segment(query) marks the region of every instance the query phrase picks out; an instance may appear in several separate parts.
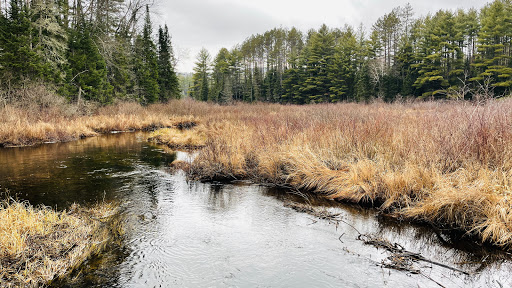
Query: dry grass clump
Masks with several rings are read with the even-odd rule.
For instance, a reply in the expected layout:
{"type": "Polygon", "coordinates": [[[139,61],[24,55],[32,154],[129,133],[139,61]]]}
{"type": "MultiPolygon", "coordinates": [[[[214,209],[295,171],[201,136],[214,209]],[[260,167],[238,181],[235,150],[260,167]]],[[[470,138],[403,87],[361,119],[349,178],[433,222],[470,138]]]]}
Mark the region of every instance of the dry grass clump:
{"type": "Polygon", "coordinates": [[[512,247],[512,206],[511,202],[512,150],[512,100],[490,102],[479,106],[461,102],[446,103],[372,104],[327,104],[304,106],[288,106],[268,104],[239,104],[232,106],[221,106],[198,103],[197,109],[187,103],[173,103],[173,109],[181,109],[200,119],[208,133],[208,140],[190,169],[190,175],[198,179],[245,179],[288,186],[321,194],[337,200],[369,204],[400,217],[425,221],[462,230],[487,242],[507,248],[512,247]]]}
{"type": "Polygon", "coordinates": [[[197,149],[205,146],[209,131],[206,130],[204,126],[200,126],[200,121],[192,115],[186,116],[174,116],[172,120],[171,128],[162,129],[152,132],[148,140],[150,141],[154,141],[160,144],[166,145],[172,149],[197,149]]]}
{"type": "Polygon", "coordinates": [[[197,130],[182,130],[174,128],[164,128],[151,133],[149,140],[154,141],[160,144],[164,144],[173,149],[195,149],[200,148],[205,146],[206,142],[206,136],[204,132],[197,130]]]}
{"type": "Polygon", "coordinates": [[[79,265],[93,253],[98,253],[116,233],[119,233],[119,227],[115,227],[114,221],[116,210],[112,205],[107,204],[99,205],[90,209],[85,209],[76,205],[69,211],[57,212],[47,207],[40,207],[36,208],[24,202],[5,201],[0,204],[0,282],[2,287],[37,287],[45,285],[58,278],[64,276],[79,265]]]}

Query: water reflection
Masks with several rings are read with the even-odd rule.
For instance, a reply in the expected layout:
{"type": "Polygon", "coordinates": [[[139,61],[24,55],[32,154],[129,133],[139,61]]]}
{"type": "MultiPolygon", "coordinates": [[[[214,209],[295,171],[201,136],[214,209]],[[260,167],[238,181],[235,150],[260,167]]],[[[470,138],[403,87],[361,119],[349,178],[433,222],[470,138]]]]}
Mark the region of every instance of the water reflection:
{"type": "Polygon", "coordinates": [[[145,134],[117,134],[75,142],[20,149],[0,149],[0,184],[36,204],[40,203],[64,208],[72,202],[89,203],[105,200],[115,200],[122,206],[126,223],[126,235],[121,243],[113,243],[107,251],[86,263],[74,282],[67,278],[66,283],[56,283],[55,287],[183,287],[251,286],[349,287],[435,287],[434,279],[446,287],[507,287],[512,285],[510,261],[501,252],[462,241],[453,242],[446,234],[436,232],[427,226],[398,223],[393,219],[378,217],[374,211],[356,206],[344,206],[316,197],[285,193],[281,190],[241,183],[223,184],[190,182],[181,171],[172,175],[166,167],[174,160],[191,161],[192,157],[183,153],[174,154],[144,141],[145,134]],[[320,209],[342,214],[345,221],[364,233],[378,233],[393,242],[401,243],[408,251],[418,252],[430,259],[477,274],[468,276],[426,263],[417,263],[420,269],[431,278],[382,268],[379,263],[387,254],[357,240],[357,233],[349,226],[342,223],[338,227],[282,206],[285,201],[308,203],[320,209]]]}
{"type": "Polygon", "coordinates": [[[175,154],[166,153],[159,147],[150,145],[142,140],[147,136],[143,133],[131,134],[114,134],[86,139],[69,143],[60,143],[35,147],[2,149],[0,155],[0,189],[8,189],[16,193],[19,198],[27,200],[34,204],[43,204],[64,209],[74,202],[83,203],[88,203],[119,198],[118,191],[126,182],[130,182],[136,173],[140,173],[137,165],[148,165],[152,167],[162,167],[175,160],[175,154]]]}

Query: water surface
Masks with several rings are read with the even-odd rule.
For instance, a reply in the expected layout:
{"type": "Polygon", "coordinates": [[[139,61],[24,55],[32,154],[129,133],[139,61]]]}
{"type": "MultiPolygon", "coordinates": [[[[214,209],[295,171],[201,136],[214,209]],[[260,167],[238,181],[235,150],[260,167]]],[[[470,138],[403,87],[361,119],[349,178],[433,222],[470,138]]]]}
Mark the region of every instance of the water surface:
{"type": "Polygon", "coordinates": [[[103,201],[114,201],[121,205],[126,222],[126,234],[121,243],[113,243],[105,253],[88,261],[74,281],[68,280],[57,285],[63,287],[441,287],[510,287],[512,266],[506,254],[468,242],[458,241],[454,244],[447,235],[437,233],[428,227],[411,225],[380,217],[371,211],[352,206],[343,206],[309,196],[307,200],[300,196],[276,189],[243,183],[220,184],[188,181],[182,172],[171,172],[168,167],[174,159],[191,160],[187,153],[173,153],[161,147],[145,141],[147,135],[142,133],[108,135],[74,142],[0,150],[0,189],[7,189],[19,199],[63,209],[74,203],[89,205],[103,201]],[[428,258],[473,273],[468,276],[452,270],[421,262],[415,264],[423,273],[419,275],[383,268],[380,262],[388,256],[387,252],[365,245],[357,239],[358,233],[348,225],[342,223],[338,226],[283,206],[288,201],[310,203],[318,208],[341,214],[345,222],[349,223],[362,233],[376,233],[428,258]]]}

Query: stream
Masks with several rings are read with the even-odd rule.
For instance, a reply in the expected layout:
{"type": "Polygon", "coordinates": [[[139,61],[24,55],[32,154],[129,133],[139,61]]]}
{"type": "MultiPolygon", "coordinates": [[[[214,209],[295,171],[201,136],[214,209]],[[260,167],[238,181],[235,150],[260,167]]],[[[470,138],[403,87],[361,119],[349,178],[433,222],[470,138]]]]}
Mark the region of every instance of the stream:
{"type": "Polygon", "coordinates": [[[104,253],[87,261],[73,278],[54,284],[55,287],[394,287],[512,287],[512,258],[507,253],[444,233],[423,225],[414,225],[378,215],[374,210],[351,205],[345,205],[280,189],[242,182],[227,183],[204,183],[188,180],[183,171],[170,171],[169,165],[173,160],[192,161],[191,154],[170,151],[166,148],[146,141],[147,133],[110,134],[67,143],[46,144],[34,147],[0,149],[0,191],[8,190],[10,196],[37,205],[41,204],[63,210],[75,202],[85,206],[104,201],[113,201],[121,206],[126,233],[120,243],[112,243],[104,253]],[[413,265],[422,272],[418,274],[383,267],[380,263],[390,255],[387,251],[368,245],[357,239],[356,229],[362,233],[374,233],[426,258],[469,273],[469,275],[426,262],[418,262],[413,265]],[[289,202],[310,204],[317,209],[339,214],[343,222],[336,224],[285,206],[289,202]]]}

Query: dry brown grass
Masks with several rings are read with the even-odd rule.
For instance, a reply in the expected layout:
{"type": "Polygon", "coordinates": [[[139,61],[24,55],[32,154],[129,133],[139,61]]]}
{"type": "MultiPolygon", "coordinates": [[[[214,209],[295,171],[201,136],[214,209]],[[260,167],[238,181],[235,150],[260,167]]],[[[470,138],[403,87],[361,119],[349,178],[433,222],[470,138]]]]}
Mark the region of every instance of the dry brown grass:
{"type": "Polygon", "coordinates": [[[220,106],[189,102],[173,102],[170,110],[173,114],[192,115],[202,122],[207,132],[208,140],[190,169],[191,176],[202,180],[221,179],[246,179],[283,185],[324,195],[329,198],[356,203],[366,203],[399,217],[425,221],[462,230],[487,242],[507,248],[512,248],[512,206],[511,202],[512,150],[512,99],[476,106],[465,102],[394,104],[327,104],[307,106],[287,106],[267,104],[240,104],[232,106],[220,106]]]}
{"type": "Polygon", "coordinates": [[[173,128],[164,128],[151,133],[149,140],[154,141],[160,144],[164,144],[173,149],[197,149],[205,146],[206,140],[206,136],[203,132],[195,130],[184,130],[173,128]]]}
{"type": "Polygon", "coordinates": [[[24,113],[17,109],[0,115],[0,142],[14,145],[70,138],[115,130],[144,129],[159,127],[179,127],[179,123],[200,123],[190,131],[176,129],[155,133],[161,137],[169,137],[168,143],[177,147],[203,141],[194,139],[201,132],[206,139],[203,148],[189,170],[191,176],[202,180],[221,179],[245,179],[282,185],[321,194],[333,199],[368,204],[400,217],[449,226],[479,237],[482,241],[512,249],[512,180],[512,100],[501,101],[490,101],[483,105],[475,105],[465,102],[435,102],[400,104],[326,104],[303,106],[268,104],[241,104],[226,106],[188,101],[173,101],[169,103],[142,107],[136,104],[124,103],[98,109],[93,115],[53,120],[26,120],[15,113],[24,113]]]}
{"type": "MultiPolygon", "coordinates": [[[[89,114],[84,115],[80,113],[66,113],[54,107],[50,107],[39,109],[28,107],[20,107],[13,105],[8,105],[0,109],[0,146],[27,146],[47,142],[63,142],[115,131],[152,130],[156,128],[171,127],[175,124],[176,120],[170,115],[159,105],[148,107],[143,107],[138,104],[129,102],[127,103],[120,103],[106,107],[96,108],[89,114]]],[[[61,104],[65,107],[74,107],[70,104],[61,104]]]]}
{"type": "MultiPolygon", "coordinates": [[[[0,147],[19,146],[26,146],[48,142],[63,142],[115,131],[153,130],[157,128],[168,127],[174,127],[178,123],[187,123],[188,117],[180,111],[179,115],[172,115],[170,105],[161,104],[145,107],[133,102],[120,102],[104,107],[88,102],[70,104],[63,98],[44,85],[36,83],[10,93],[6,99],[0,99],[0,147]]],[[[5,91],[0,91],[0,96],[5,95],[5,91]]],[[[187,104],[182,104],[186,110],[187,104]]]]}
{"type": "Polygon", "coordinates": [[[166,145],[172,149],[196,149],[204,147],[207,139],[207,133],[204,126],[200,125],[200,121],[192,116],[174,116],[172,122],[172,128],[160,129],[151,133],[149,140],[166,145]]]}
{"type": "Polygon", "coordinates": [[[79,265],[92,254],[100,251],[113,236],[113,231],[118,228],[111,225],[113,216],[116,209],[111,205],[104,204],[90,209],[84,209],[74,205],[70,211],[57,212],[45,207],[36,208],[26,203],[7,201],[0,204],[0,282],[2,287],[39,287],[47,284],[51,281],[64,276],[79,265]]]}

